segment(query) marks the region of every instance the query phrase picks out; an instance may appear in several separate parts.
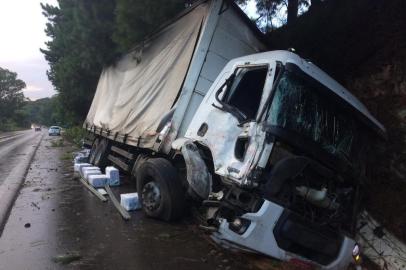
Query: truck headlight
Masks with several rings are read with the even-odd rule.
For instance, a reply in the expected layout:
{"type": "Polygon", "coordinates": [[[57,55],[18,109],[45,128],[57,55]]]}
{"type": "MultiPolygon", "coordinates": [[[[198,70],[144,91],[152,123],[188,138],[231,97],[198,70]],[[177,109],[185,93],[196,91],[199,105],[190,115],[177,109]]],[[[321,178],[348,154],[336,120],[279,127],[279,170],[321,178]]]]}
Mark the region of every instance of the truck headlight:
{"type": "Polygon", "coordinates": [[[360,254],[361,256],[360,246],[357,244],[355,244],[353,250],[352,249],[352,254],[354,261],[356,265],[360,265],[362,261],[360,254]]]}
{"type": "Polygon", "coordinates": [[[248,228],[251,223],[251,221],[240,217],[236,217],[233,221],[229,223],[229,229],[239,234],[243,234],[248,228]]]}

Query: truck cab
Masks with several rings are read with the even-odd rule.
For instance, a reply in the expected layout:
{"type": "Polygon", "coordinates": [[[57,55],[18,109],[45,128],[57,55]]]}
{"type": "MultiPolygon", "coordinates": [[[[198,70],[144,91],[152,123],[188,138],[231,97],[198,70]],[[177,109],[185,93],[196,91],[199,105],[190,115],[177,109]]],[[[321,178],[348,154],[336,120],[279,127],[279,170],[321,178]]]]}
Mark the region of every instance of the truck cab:
{"type": "Polygon", "coordinates": [[[365,174],[368,140],[372,136],[385,136],[385,129],[368,111],[363,104],[342,86],[310,62],[289,51],[274,51],[240,57],[231,61],[226,65],[210,88],[197,110],[184,136],[172,143],[173,150],[181,150],[186,162],[201,159],[207,166],[190,165],[188,169],[201,175],[189,180],[189,193],[201,199],[207,210],[207,225],[214,228],[213,239],[220,244],[230,247],[263,253],[282,260],[300,259],[314,264],[324,269],[344,269],[352,260],[353,250],[358,248],[354,240],[356,218],[359,210],[361,188],[365,174]]]}

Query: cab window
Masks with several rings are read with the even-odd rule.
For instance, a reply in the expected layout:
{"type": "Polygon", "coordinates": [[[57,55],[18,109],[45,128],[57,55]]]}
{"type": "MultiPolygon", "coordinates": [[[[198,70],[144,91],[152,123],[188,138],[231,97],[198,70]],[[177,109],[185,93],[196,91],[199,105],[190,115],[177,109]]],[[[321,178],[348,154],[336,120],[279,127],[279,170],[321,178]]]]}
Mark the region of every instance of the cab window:
{"type": "Polygon", "coordinates": [[[259,108],[262,96],[267,74],[268,68],[267,66],[257,66],[253,67],[241,67],[236,70],[235,74],[235,79],[226,93],[222,101],[237,109],[246,116],[245,118],[249,120],[255,119],[259,108]]]}

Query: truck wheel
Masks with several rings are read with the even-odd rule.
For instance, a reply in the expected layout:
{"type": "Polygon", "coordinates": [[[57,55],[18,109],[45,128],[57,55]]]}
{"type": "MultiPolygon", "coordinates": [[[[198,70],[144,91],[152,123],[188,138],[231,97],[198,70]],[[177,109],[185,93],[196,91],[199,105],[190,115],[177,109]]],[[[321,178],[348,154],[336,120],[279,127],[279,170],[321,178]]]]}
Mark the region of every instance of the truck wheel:
{"type": "Polygon", "coordinates": [[[95,139],[92,145],[92,146],[89,156],[89,163],[92,164],[94,163],[94,161],[97,150],[99,142],[99,139],[95,139]]]}
{"type": "Polygon", "coordinates": [[[137,189],[143,210],[147,216],[159,219],[166,221],[170,221],[178,219],[182,216],[185,206],[185,193],[178,178],[176,168],[167,160],[163,158],[148,159],[142,164],[140,166],[136,176],[137,182],[137,189]]]}
{"type": "Polygon", "coordinates": [[[103,168],[107,166],[108,160],[108,149],[109,143],[107,139],[104,139],[100,140],[96,149],[95,155],[94,156],[94,160],[93,164],[98,167],[103,168]]]}

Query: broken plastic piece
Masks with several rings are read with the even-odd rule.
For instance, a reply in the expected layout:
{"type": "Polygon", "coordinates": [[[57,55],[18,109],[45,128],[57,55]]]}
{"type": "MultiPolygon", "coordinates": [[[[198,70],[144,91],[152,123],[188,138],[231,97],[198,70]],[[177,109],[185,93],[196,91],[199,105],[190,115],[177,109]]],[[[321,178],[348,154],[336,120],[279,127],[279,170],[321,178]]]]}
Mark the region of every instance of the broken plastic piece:
{"type": "Polygon", "coordinates": [[[97,190],[102,196],[103,194],[103,196],[108,194],[105,189],[101,188],[98,188],[97,190]]]}

